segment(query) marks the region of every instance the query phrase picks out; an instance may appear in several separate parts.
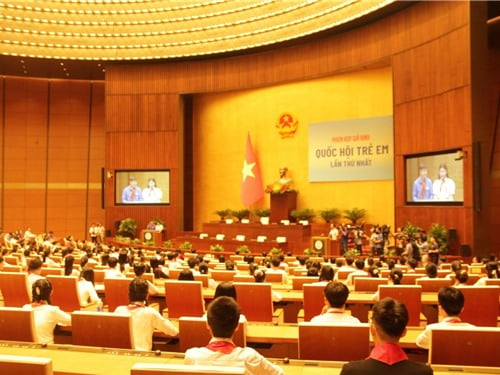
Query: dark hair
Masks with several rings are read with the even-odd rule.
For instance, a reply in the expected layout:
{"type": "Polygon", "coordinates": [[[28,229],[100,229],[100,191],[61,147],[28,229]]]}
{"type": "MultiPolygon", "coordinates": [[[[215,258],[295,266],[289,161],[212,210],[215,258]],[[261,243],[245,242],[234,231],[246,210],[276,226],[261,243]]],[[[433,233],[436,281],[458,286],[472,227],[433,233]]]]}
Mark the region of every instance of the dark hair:
{"type": "Polygon", "coordinates": [[[264,270],[258,269],[256,270],[255,270],[254,274],[253,274],[255,282],[264,282],[265,280],[266,274],[264,270]]]}
{"type": "Polygon", "coordinates": [[[409,264],[410,268],[415,269],[418,265],[418,261],[416,259],[412,258],[411,257],[408,261],[408,266],[409,264]]]}
{"type": "Polygon", "coordinates": [[[92,268],[88,267],[84,267],[81,272],[80,275],[80,277],[87,281],[92,282],[90,283],[94,284],[94,271],[92,268]]]}
{"type": "Polygon", "coordinates": [[[394,285],[400,285],[403,277],[403,273],[400,269],[396,268],[393,268],[390,272],[389,276],[392,281],[394,285]]]}
{"type": "Polygon", "coordinates": [[[50,299],[52,291],[52,285],[50,281],[46,278],[42,278],[35,281],[32,286],[32,302],[38,302],[45,301],[49,304],[51,304],[51,299],[50,299]]]}
{"type": "Polygon", "coordinates": [[[328,265],[325,265],[322,267],[321,268],[319,276],[319,281],[332,281],[334,277],[334,271],[332,267],[328,265]]]}
{"type": "Polygon", "coordinates": [[[425,271],[428,277],[431,278],[436,278],[437,276],[437,268],[436,264],[431,262],[432,263],[427,263],[427,265],[425,267],[425,271]]]}
{"type": "Polygon", "coordinates": [[[279,267],[279,266],[281,263],[281,261],[279,257],[277,256],[273,256],[275,257],[272,257],[271,261],[271,265],[274,267],[279,267]]]}
{"type": "Polygon", "coordinates": [[[65,268],[64,275],[67,275],[65,276],[71,275],[72,271],[73,271],[74,257],[71,255],[67,255],[64,259],[64,270],[65,268]]]}
{"type": "Polygon", "coordinates": [[[179,273],[178,280],[187,281],[194,281],[194,276],[191,270],[189,269],[184,269],[179,273]]]}
{"type": "Polygon", "coordinates": [[[346,257],[345,260],[347,265],[352,266],[352,265],[354,262],[354,258],[352,257],[346,257]]]}
{"type": "Polygon", "coordinates": [[[349,291],[346,285],[340,282],[332,281],[325,286],[324,290],[324,294],[329,303],[331,307],[338,308],[343,307],[345,304],[349,295],[349,291]]]}
{"type": "Polygon", "coordinates": [[[365,265],[364,260],[360,258],[358,258],[357,260],[356,258],[355,264],[356,268],[360,270],[363,270],[365,265]]]}
{"type": "Polygon", "coordinates": [[[389,270],[391,270],[395,267],[396,263],[393,259],[389,259],[391,260],[387,261],[387,265],[389,270]]]}
{"type": "Polygon", "coordinates": [[[191,268],[195,268],[198,263],[199,263],[197,258],[195,257],[190,257],[187,261],[187,263],[190,269],[191,268]]]}
{"type": "Polygon", "coordinates": [[[317,277],[319,275],[318,268],[313,266],[312,266],[307,269],[307,274],[305,275],[309,276],[313,276],[317,277]]]}
{"type": "Polygon", "coordinates": [[[207,263],[205,262],[201,262],[198,267],[198,272],[199,270],[200,274],[208,274],[208,272],[209,268],[207,263]]]}
{"type": "Polygon", "coordinates": [[[460,270],[456,272],[455,277],[457,281],[461,284],[466,284],[469,278],[467,271],[463,270],[460,270]]]}
{"type": "Polygon", "coordinates": [[[451,270],[456,273],[457,272],[461,270],[461,261],[457,260],[456,260],[451,263],[451,270]]]}
{"type": "Polygon", "coordinates": [[[368,269],[368,273],[371,277],[378,278],[380,277],[380,271],[378,267],[376,266],[370,266],[368,269]]]}
{"type": "Polygon", "coordinates": [[[146,266],[144,263],[140,262],[138,263],[134,263],[133,267],[134,273],[137,277],[138,277],[142,276],[145,272],[146,270],[146,266]]]}
{"type": "Polygon", "coordinates": [[[487,263],[485,269],[486,267],[487,276],[488,278],[492,278],[497,279],[495,278],[500,278],[500,273],[498,269],[498,263],[494,261],[491,261],[487,263]]]}
{"type": "Polygon", "coordinates": [[[462,292],[458,289],[454,287],[442,287],[438,293],[438,302],[448,316],[456,316],[460,314],[463,309],[464,305],[464,296],[462,292]]]}
{"type": "Polygon", "coordinates": [[[229,271],[233,271],[235,268],[234,262],[230,260],[229,260],[225,262],[225,269],[229,271]]]}
{"type": "Polygon", "coordinates": [[[135,277],[130,283],[129,286],[129,302],[146,302],[149,286],[147,280],[140,278],[135,277]]]}
{"type": "Polygon", "coordinates": [[[372,318],[375,326],[388,336],[394,338],[400,338],[404,332],[409,319],[408,310],[404,304],[391,298],[387,297],[375,303],[372,309],[372,318]]]}
{"type": "Polygon", "coordinates": [[[343,266],[344,262],[344,260],[340,258],[338,258],[335,260],[335,264],[337,268],[339,268],[343,266]]]}
{"type": "Polygon", "coordinates": [[[216,289],[214,295],[214,299],[222,296],[231,297],[237,300],[236,288],[234,286],[231,282],[226,281],[219,283],[216,289]]]}
{"type": "Polygon", "coordinates": [[[115,257],[109,257],[108,262],[108,267],[113,268],[115,268],[118,263],[118,259],[115,257]]]}
{"type": "Polygon", "coordinates": [[[28,266],[28,271],[33,271],[37,270],[41,268],[43,264],[40,258],[38,257],[34,257],[36,258],[31,259],[28,266]]]}
{"type": "Polygon", "coordinates": [[[208,306],[207,315],[207,322],[211,329],[212,335],[219,338],[231,338],[239,323],[240,313],[240,307],[232,297],[222,296],[217,298],[208,306]]]}

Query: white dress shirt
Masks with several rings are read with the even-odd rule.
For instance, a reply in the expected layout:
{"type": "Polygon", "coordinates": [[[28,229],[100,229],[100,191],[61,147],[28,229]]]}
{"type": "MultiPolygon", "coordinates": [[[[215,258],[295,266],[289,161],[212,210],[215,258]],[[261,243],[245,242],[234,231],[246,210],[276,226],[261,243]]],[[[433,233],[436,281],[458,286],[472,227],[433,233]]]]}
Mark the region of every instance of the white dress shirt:
{"type": "Polygon", "coordinates": [[[27,304],[23,306],[24,309],[33,310],[34,314],[35,332],[35,339],[37,343],[46,344],[54,344],[54,339],[53,332],[55,327],[57,324],[66,325],[71,325],[71,315],[61,310],[59,307],[46,304],[40,304],[34,303],[32,304],[27,304]]]}
{"type": "MultiPolygon", "coordinates": [[[[186,364],[199,365],[217,365],[226,366],[243,367],[246,369],[246,373],[253,375],[281,375],[285,373],[282,368],[272,363],[252,348],[248,347],[235,347],[230,353],[226,354],[203,347],[199,347],[186,350],[184,362],[186,364]]],[[[213,338],[210,342],[219,341],[226,341],[231,342],[230,340],[213,338]]]]}
{"type": "Polygon", "coordinates": [[[360,323],[359,319],[348,314],[341,308],[330,308],[323,314],[317,315],[311,319],[311,323],[328,323],[349,324],[356,324],[360,323]]]}
{"type": "Polygon", "coordinates": [[[430,342],[429,342],[431,330],[435,328],[444,328],[461,327],[461,326],[465,327],[469,327],[474,326],[470,324],[462,322],[459,317],[446,317],[440,322],[436,323],[428,324],[423,332],[418,335],[416,342],[417,346],[427,349],[429,348],[430,342]]]}
{"type": "Polygon", "coordinates": [[[134,350],[148,351],[152,350],[152,341],[153,331],[156,329],[166,334],[166,335],[175,336],[178,334],[178,330],[169,320],[162,317],[159,312],[152,308],[147,306],[137,305],[129,305],[127,306],[118,306],[115,311],[116,314],[127,315],[132,315],[132,320],[133,340],[134,350]]]}
{"type": "Polygon", "coordinates": [[[96,303],[100,301],[100,299],[98,296],[94,286],[91,282],[83,279],[78,281],[78,288],[80,304],[82,306],[86,305],[89,303],[96,303]]]}

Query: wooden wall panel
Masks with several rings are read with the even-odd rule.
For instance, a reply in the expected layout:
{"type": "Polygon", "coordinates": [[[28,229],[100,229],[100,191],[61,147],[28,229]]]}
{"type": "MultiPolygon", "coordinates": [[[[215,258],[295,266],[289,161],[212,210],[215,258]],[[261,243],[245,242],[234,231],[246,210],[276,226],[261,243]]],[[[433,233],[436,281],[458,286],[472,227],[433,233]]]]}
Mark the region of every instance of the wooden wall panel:
{"type": "MultiPolygon", "coordinates": [[[[5,99],[2,103],[2,109],[5,113],[5,133],[4,153],[6,157],[3,166],[3,179],[5,203],[1,205],[3,230],[23,230],[30,226],[35,233],[53,230],[57,236],[65,236],[71,234],[78,238],[85,238],[87,233],[89,204],[99,203],[101,194],[100,171],[104,164],[104,84],[80,81],[6,77],[5,82],[5,99]],[[101,104],[93,107],[90,99],[91,86],[101,104]],[[100,198],[92,201],[87,198],[89,189],[100,198]],[[93,137],[97,146],[95,154],[90,150],[93,137]],[[88,130],[93,128],[94,123],[99,124],[93,133],[88,130]],[[88,173],[91,165],[94,173],[88,173]],[[89,181],[90,175],[94,179],[89,181]]],[[[104,222],[104,212],[99,205],[92,212],[92,220],[104,222]]]]}

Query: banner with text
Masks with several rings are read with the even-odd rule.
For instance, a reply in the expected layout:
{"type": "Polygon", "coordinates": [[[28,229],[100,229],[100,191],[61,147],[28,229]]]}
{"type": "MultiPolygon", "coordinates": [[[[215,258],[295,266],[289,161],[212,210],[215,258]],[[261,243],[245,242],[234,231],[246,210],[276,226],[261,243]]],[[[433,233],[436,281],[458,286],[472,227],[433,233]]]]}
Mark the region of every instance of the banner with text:
{"type": "Polygon", "coordinates": [[[385,116],[384,117],[368,118],[309,124],[309,181],[314,182],[335,181],[390,180],[394,179],[394,163],[393,158],[394,154],[393,139],[393,116],[385,116]]]}

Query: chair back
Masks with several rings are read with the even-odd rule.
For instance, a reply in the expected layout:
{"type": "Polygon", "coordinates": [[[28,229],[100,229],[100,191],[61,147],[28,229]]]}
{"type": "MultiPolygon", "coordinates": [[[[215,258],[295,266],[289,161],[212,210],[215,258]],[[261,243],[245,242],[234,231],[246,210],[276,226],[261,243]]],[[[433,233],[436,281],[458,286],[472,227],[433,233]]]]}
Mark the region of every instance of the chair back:
{"type": "Polygon", "coordinates": [[[202,286],[203,288],[207,288],[209,285],[209,275],[207,274],[195,274],[194,277],[195,281],[200,281],[202,282],[202,286]]]}
{"type": "Polygon", "coordinates": [[[355,270],[354,269],[351,271],[347,271],[341,270],[343,271],[337,271],[337,277],[339,281],[343,281],[347,280],[348,277],[350,273],[351,273],[355,270]]]}
{"type": "Polygon", "coordinates": [[[94,269],[94,283],[103,283],[105,278],[105,273],[106,275],[105,269],[94,269]]]}
{"type": "Polygon", "coordinates": [[[49,275],[48,274],[47,278],[52,284],[52,288],[51,303],[56,306],[59,306],[63,311],[70,312],[81,309],[78,288],[78,282],[77,277],[73,276],[49,275]]]}
{"type": "Polygon", "coordinates": [[[0,373],[5,374],[18,374],[25,375],[23,374],[36,375],[53,375],[52,363],[52,359],[48,358],[33,357],[29,356],[5,355],[0,355],[0,373]]]}
{"type": "Polygon", "coordinates": [[[22,266],[20,265],[15,265],[5,264],[2,272],[22,272],[22,266]]]}
{"type": "MultiPolygon", "coordinates": [[[[207,326],[207,322],[206,318],[200,317],[181,317],[179,320],[179,337],[180,351],[184,352],[188,349],[194,347],[203,347],[207,345],[211,338],[210,332],[207,326]]],[[[240,322],[238,327],[233,336],[233,341],[238,347],[246,347],[246,322],[240,322]]]]}
{"type": "Polygon", "coordinates": [[[2,294],[4,302],[4,306],[13,307],[21,307],[26,304],[30,303],[30,296],[28,292],[29,285],[26,273],[14,272],[0,272],[0,290],[2,294]]]}
{"type": "MultiPolygon", "coordinates": [[[[422,287],[421,285],[379,285],[379,295],[381,300],[386,297],[390,297],[399,301],[405,304],[408,310],[409,316],[408,326],[420,326],[421,301],[422,287]]],[[[405,277],[403,276],[403,281],[405,277]]]]}
{"type": "Polygon", "coordinates": [[[304,321],[307,322],[311,320],[315,316],[320,314],[325,304],[324,299],[324,292],[325,286],[323,285],[303,284],[303,299],[304,317],[304,321]]]}
{"type": "Polygon", "coordinates": [[[64,275],[64,268],[48,267],[42,267],[41,270],[41,274],[42,276],[53,275],[64,275]]]}
{"type": "Polygon", "coordinates": [[[388,284],[388,280],[385,278],[362,277],[361,277],[356,277],[354,280],[354,291],[374,292],[378,290],[378,286],[380,285],[384,285],[388,284]]]}
{"type": "Polygon", "coordinates": [[[426,276],[425,274],[417,273],[409,273],[407,272],[403,274],[403,277],[401,281],[401,284],[406,285],[416,285],[416,280],[418,279],[426,276]]]}
{"type": "Polygon", "coordinates": [[[204,302],[202,292],[202,281],[190,281],[168,280],[165,283],[165,291],[166,305],[168,309],[168,318],[178,318],[182,316],[196,317],[200,317],[204,314],[205,310],[204,302]]]}
{"type": "Polygon", "coordinates": [[[34,315],[32,310],[25,309],[17,307],[0,307],[0,340],[28,342],[35,342],[35,332],[34,315]]]}
{"type": "Polygon", "coordinates": [[[428,362],[432,365],[473,366],[482,366],[500,368],[500,357],[498,351],[500,347],[500,328],[480,327],[457,327],[455,328],[436,328],[431,331],[430,344],[428,356],[428,362]]]}
{"type": "Polygon", "coordinates": [[[278,273],[268,272],[270,273],[266,273],[266,279],[265,277],[266,282],[275,283],[283,283],[284,279],[284,277],[283,273],[278,273]]]}
{"type": "Polygon", "coordinates": [[[222,375],[240,375],[245,374],[245,367],[215,366],[202,366],[196,365],[174,364],[134,363],[130,373],[132,375],[187,375],[185,374],[194,375],[205,375],[209,374],[222,375]]]}
{"type": "Polygon", "coordinates": [[[500,279],[486,279],[485,282],[486,285],[489,286],[496,286],[494,285],[500,286],[500,279]]]}
{"type": "Polygon", "coordinates": [[[72,314],[72,341],[73,345],[113,348],[129,349],[133,349],[133,340],[132,319],[130,315],[123,315],[105,312],[75,311],[72,314]]]}
{"type": "Polygon", "coordinates": [[[214,280],[218,282],[225,281],[232,281],[234,276],[237,272],[238,271],[218,270],[215,269],[211,271],[211,275],[214,280]]]}
{"type": "Polygon", "coordinates": [[[293,276],[292,279],[292,289],[295,290],[302,290],[304,284],[310,284],[317,281],[318,279],[317,277],[305,276],[293,276]]]}
{"type": "Polygon", "coordinates": [[[271,283],[252,283],[242,282],[244,283],[235,282],[232,284],[236,287],[238,305],[240,305],[242,314],[246,316],[247,320],[253,322],[273,322],[273,314],[272,289],[271,283]]]}
{"type": "Polygon", "coordinates": [[[467,286],[460,288],[464,296],[464,307],[463,311],[460,315],[462,321],[473,324],[477,326],[483,326],[496,327],[498,322],[499,310],[499,306],[500,286],[467,286]]]}
{"type": "Polygon", "coordinates": [[[246,274],[243,275],[239,274],[235,274],[233,277],[233,281],[236,282],[254,282],[255,280],[253,276],[246,274]]]}
{"type": "Polygon", "coordinates": [[[346,361],[365,359],[369,355],[370,349],[370,341],[369,324],[365,323],[353,325],[321,324],[307,322],[299,323],[299,359],[311,360],[346,361]]]}
{"type": "MultiPolygon", "coordinates": [[[[416,281],[416,285],[421,285],[422,287],[422,292],[438,292],[442,287],[451,286],[453,282],[454,281],[450,278],[434,278],[430,279],[417,279],[416,281]]],[[[404,280],[404,275],[403,278],[404,280]]]]}
{"type": "Polygon", "coordinates": [[[108,312],[114,312],[117,306],[125,305],[129,305],[129,294],[128,296],[130,282],[134,279],[131,278],[104,278],[105,301],[108,306],[108,312]]]}

